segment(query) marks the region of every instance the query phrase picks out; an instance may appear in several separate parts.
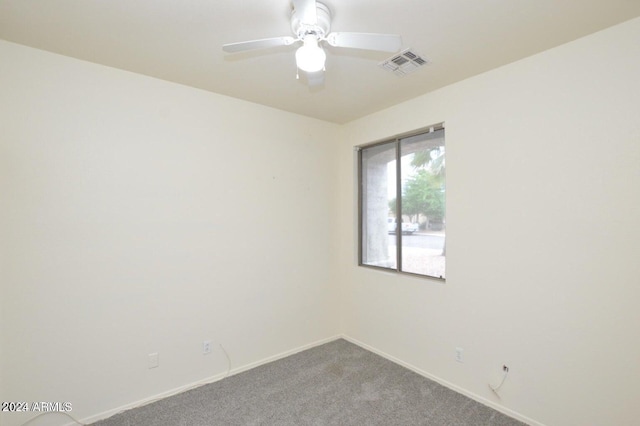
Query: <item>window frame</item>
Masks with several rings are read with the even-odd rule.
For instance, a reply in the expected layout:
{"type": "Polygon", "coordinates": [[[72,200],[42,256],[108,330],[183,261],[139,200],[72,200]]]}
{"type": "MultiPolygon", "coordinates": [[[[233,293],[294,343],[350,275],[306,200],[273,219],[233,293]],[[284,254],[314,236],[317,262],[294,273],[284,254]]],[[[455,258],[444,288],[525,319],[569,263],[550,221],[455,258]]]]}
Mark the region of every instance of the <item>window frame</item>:
{"type": "MultiPolygon", "coordinates": [[[[364,150],[378,146],[393,143],[395,148],[396,174],[396,186],[395,190],[396,194],[396,218],[403,216],[397,214],[402,212],[402,203],[401,140],[426,133],[430,133],[445,129],[444,122],[443,122],[366,144],[356,146],[357,158],[357,190],[358,238],[358,266],[404,275],[438,281],[442,283],[446,283],[446,276],[440,277],[412,272],[409,272],[402,269],[402,232],[398,232],[397,227],[395,232],[396,246],[396,267],[393,268],[363,263],[364,239],[363,233],[364,207],[364,197],[365,199],[362,164],[364,150]]],[[[446,254],[445,256],[445,271],[446,269],[446,254]]]]}

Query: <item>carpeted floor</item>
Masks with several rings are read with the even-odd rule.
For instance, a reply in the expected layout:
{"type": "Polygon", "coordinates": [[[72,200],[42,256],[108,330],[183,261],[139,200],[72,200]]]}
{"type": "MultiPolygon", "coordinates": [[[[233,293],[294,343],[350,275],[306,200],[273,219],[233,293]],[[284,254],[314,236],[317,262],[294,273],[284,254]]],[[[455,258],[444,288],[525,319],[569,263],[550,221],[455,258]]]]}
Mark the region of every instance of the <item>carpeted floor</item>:
{"type": "Polygon", "coordinates": [[[490,426],[514,426],[523,424],[394,363],[344,340],[337,340],[201,387],[185,392],[139,408],[130,410],[93,424],[99,426],[144,426],[148,425],[195,426],[230,425],[373,425],[490,426]]]}

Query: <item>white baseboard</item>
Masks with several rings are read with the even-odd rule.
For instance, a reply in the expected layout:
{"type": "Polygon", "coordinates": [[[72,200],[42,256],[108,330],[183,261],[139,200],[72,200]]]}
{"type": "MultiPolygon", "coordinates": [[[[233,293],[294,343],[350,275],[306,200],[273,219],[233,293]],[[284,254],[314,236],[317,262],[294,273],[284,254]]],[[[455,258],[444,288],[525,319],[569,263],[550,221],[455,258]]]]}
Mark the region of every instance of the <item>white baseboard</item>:
{"type": "MultiPolygon", "coordinates": [[[[257,367],[341,338],[415,372],[442,385],[506,415],[532,426],[546,426],[541,423],[478,395],[392,356],[365,343],[346,335],[342,334],[323,339],[271,356],[258,361],[234,368],[227,373],[222,373],[163,392],[89,417],[83,418],[81,423],[91,423],[102,420],[125,411],[138,407],[190,390],[257,367]]],[[[64,426],[77,426],[77,423],[73,422],[64,426]]]]}
{"type": "Polygon", "coordinates": [[[545,425],[530,418],[478,395],[447,381],[439,377],[422,370],[408,363],[403,361],[358,340],[346,335],[341,335],[340,337],[360,347],[381,356],[386,359],[402,366],[422,376],[432,380],[456,392],[466,396],[478,402],[517,420],[532,426],[545,426],[545,425]]]}
{"type": "MultiPolygon", "coordinates": [[[[271,356],[258,361],[234,368],[228,372],[222,373],[163,392],[134,402],[81,419],[81,423],[91,423],[102,420],[128,410],[142,406],[201,386],[218,381],[225,378],[257,367],[315,347],[342,338],[341,334],[332,337],[326,338],[271,356]]],[[[77,423],[73,422],[64,426],[77,426],[77,423]]]]}

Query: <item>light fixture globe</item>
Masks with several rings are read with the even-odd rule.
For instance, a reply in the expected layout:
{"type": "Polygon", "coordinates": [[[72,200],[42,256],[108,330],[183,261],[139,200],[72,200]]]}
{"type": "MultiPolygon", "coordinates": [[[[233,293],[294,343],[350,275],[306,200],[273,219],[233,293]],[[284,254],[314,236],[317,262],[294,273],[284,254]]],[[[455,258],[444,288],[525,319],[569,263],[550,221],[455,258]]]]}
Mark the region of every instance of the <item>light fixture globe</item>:
{"type": "Polygon", "coordinates": [[[296,58],[297,67],[303,71],[308,72],[315,72],[323,70],[325,66],[326,55],[323,49],[318,44],[317,36],[313,34],[304,35],[304,45],[297,49],[295,56],[296,58]]]}

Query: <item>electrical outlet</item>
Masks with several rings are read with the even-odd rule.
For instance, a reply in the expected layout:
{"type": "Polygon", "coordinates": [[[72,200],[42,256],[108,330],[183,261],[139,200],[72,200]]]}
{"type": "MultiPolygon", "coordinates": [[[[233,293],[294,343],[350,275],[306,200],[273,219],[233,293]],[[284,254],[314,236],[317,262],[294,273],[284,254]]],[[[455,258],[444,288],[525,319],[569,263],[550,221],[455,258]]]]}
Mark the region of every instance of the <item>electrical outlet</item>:
{"type": "Polygon", "coordinates": [[[203,341],[202,349],[202,353],[205,354],[209,354],[211,351],[211,341],[205,340],[207,341],[203,341]]]}
{"type": "Polygon", "coordinates": [[[458,362],[462,363],[463,361],[463,349],[459,347],[456,347],[455,350],[455,360],[458,362]]]}
{"type": "Polygon", "coordinates": [[[157,353],[152,353],[148,355],[149,363],[149,369],[156,368],[159,366],[159,354],[157,353]]]}

